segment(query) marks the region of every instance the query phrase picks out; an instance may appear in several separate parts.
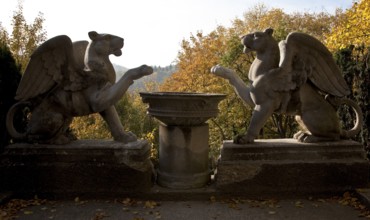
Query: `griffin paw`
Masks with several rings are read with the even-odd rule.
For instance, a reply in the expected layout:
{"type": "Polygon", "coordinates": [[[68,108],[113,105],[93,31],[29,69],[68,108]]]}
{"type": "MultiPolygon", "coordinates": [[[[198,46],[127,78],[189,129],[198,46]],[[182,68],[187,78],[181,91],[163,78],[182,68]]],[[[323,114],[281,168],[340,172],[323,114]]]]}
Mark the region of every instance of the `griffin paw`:
{"type": "Polygon", "coordinates": [[[131,132],[124,132],[123,134],[117,137],[114,137],[114,140],[120,142],[124,143],[128,143],[137,141],[137,136],[131,132]]]}
{"type": "Polygon", "coordinates": [[[303,131],[298,131],[298,132],[294,134],[293,138],[297,140],[299,142],[305,142],[305,139],[310,135],[303,131]]]}
{"type": "Polygon", "coordinates": [[[231,70],[224,67],[220,65],[216,65],[211,68],[211,73],[217,76],[227,79],[228,79],[232,76],[230,76],[231,70]]]}
{"type": "Polygon", "coordinates": [[[126,74],[128,74],[129,78],[132,80],[136,80],[145,76],[149,75],[153,73],[153,68],[149,66],[145,65],[142,65],[142,66],[132,69],[128,70],[126,74]]]}
{"type": "Polygon", "coordinates": [[[236,144],[245,144],[254,143],[254,140],[255,138],[247,134],[245,135],[239,134],[241,135],[237,135],[234,139],[233,142],[236,144]]]}

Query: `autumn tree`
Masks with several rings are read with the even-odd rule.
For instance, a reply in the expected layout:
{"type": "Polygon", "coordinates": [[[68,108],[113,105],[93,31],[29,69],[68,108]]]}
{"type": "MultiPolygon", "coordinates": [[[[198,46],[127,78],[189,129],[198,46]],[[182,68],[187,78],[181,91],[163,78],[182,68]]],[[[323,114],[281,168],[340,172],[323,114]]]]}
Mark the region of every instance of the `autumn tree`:
{"type": "Polygon", "coordinates": [[[295,31],[307,33],[315,37],[321,41],[324,40],[324,35],[331,32],[331,28],[337,21],[338,16],[341,16],[341,12],[339,9],[335,15],[324,12],[316,12],[312,13],[306,12],[296,12],[289,14],[285,13],[283,9],[277,8],[268,9],[264,4],[258,4],[244,13],[243,17],[235,19],[231,28],[235,29],[236,33],[240,35],[256,31],[260,31],[269,28],[274,28],[274,37],[279,41],[285,39],[289,33],[295,31]]]}
{"type": "Polygon", "coordinates": [[[223,42],[220,40],[223,31],[217,30],[207,35],[205,35],[201,32],[196,33],[196,35],[190,35],[190,41],[183,39],[181,46],[181,50],[178,55],[178,71],[173,74],[161,87],[161,90],[183,92],[206,92],[218,90],[220,88],[214,88],[222,82],[216,77],[210,74],[210,67],[217,64],[219,59],[219,51],[223,46],[223,42]]]}
{"type": "Polygon", "coordinates": [[[3,28],[1,21],[0,23],[0,43],[5,44],[3,45],[7,45],[7,44],[9,41],[9,37],[8,33],[4,27],[3,28]]]}
{"type": "MultiPolygon", "coordinates": [[[[348,97],[357,102],[362,110],[364,115],[364,124],[361,132],[356,139],[357,141],[361,141],[367,148],[370,152],[370,142],[369,138],[370,122],[369,108],[370,102],[370,71],[370,31],[370,0],[360,0],[353,3],[352,7],[347,10],[339,16],[337,16],[337,20],[330,32],[326,34],[326,44],[330,50],[334,52],[338,64],[342,71],[345,80],[350,87],[351,93],[348,97]]],[[[339,114],[342,120],[342,124],[345,129],[350,129],[353,125],[348,122],[353,122],[353,112],[349,111],[349,106],[342,106],[339,110],[339,114]]]]}
{"type": "Polygon", "coordinates": [[[23,4],[19,0],[17,10],[13,12],[12,25],[13,29],[10,36],[9,35],[5,28],[0,25],[0,39],[6,42],[9,46],[12,53],[17,63],[20,65],[23,73],[31,55],[38,45],[46,40],[46,32],[43,28],[44,19],[41,11],[30,25],[25,19],[23,12],[23,4]]]}
{"type": "Polygon", "coordinates": [[[359,46],[366,45],[370,45],[370,0],[362,0],[358,1],[355,1],[353,5],[350,9],[346,10],[344,14],[340,16],[337,16],[337,21],[332,31],[327,34],[326,45],[333,51],[340,49],[346,48],[350,45],[359,46]]]}

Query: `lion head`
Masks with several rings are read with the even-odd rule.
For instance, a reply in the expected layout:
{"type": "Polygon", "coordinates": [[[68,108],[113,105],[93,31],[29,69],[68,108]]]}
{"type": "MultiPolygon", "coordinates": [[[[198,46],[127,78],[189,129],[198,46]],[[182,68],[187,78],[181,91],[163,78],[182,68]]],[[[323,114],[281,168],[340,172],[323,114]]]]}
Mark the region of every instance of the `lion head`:
{"type": "Polygon", "coordinates": [[[273,29],[269,28],[262,32],[256,32],[245,35],[241,38],[241,42],[244,46],[244,51],[242,52],[247,53],[251,51],[261,52],[271,47],[275,47],[278,45],[276,41],[272,36],[273,32],[273,29]]]}
{"type": "Polygon", "coordinates": [[[122,55],[122,50],[124,43],[124,39],[120,37],[109,34],[100,34],[94,31],[88,32],[88,34],[91,41],[88,45],[84,57],[84,62],[85,66],[84,70],[90,72],[94,71],[100,74],[107,75],[109,81],[113,83],[115,82],[115,73],[112,65],[109,59],[109,55],[114,54],[112,55],[118,56],[122,55]]]}
{"type": "Polygon", "coordinates": [[[92,31],[88,33],[89,37],[91,40],[89,47],[95,51],[98,54],[102,56],[107,56],[111,54],[115,54],[113,55],[118,56],[122,55],[122,53],[121,49],[123,48],[124,43],[124,39],[120,37],[109,34],[99,34],[94,31],[92,31]]]}

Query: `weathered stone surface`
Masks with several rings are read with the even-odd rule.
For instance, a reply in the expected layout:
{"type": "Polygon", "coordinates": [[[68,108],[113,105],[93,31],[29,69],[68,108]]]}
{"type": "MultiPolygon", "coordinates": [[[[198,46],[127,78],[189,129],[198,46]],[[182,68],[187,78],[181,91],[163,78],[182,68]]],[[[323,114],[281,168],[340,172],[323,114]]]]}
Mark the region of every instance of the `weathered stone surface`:
{"type": "Polygon", "coordinates": [[[208,141],[209,136],[208,125],[206,124],[195,126],[167,126],[161,124],[159,132],[160,137],[159,158],[158,179],[158,184],[165,187],[180,189],[200,188],[206,185],[210,178],[210,171],[208,161],[209,146],[208,141]]]}
{"type": "Polygon", "coordinates": [[[218,165],[216,186],[218,191],[233,193],[242,193],[248,195],[260,195],[281,194],[289,196],[307,194],[328,194],[341,192],[367,186],[369,178],[369,163],[365,156],[365,152],[362,145],[353,141],[344,141],[307,144],[299,143],[295,140],[291,139],[275,139],[273,140],[258,140],[253,144],[240,145],[234,144],[230,141],[225,141],[222,148],[221,155],[218,165]]]}
{"type": "Polygon", "coordinates": [[[154,117],[158,120],[167,125],[174,126],[185,126],[202,125],[209,119],[218,115],[218,105],[221,100],[225,98],[226,95],[222,94],[208,93],[197,93],[175,92],[141,92],[140,94],[144,103],[149,103],[148,114],[154,117]]]}
{"type": "Polygon", "coordinates": [[[59,196],[88,195],[110,196],[128,193],[139,193],[149,191],[152,185],[152,164],[149,158],[150,148],[149,144],[143,140],[126,144],[109,140],[79,140],[66,145],[49,145],[15,144],[7,146],[4,152],[1,156],[0,173],[2,180],[0,183],[2,189],[6,189],[21,193],[31,194],[34,193],[59,196]]]}

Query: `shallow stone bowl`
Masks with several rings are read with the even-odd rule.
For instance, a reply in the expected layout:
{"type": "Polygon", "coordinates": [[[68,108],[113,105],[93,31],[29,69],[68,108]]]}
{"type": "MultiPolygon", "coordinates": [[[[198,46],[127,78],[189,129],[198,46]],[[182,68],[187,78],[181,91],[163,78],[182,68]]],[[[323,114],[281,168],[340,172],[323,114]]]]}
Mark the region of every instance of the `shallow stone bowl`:
{"type": "Polygon", "coordinates": [[[147,113],[166,125],[173,126],[171,125],[180,126],[191,126],[204,124],[209,118],[216,117],[219,111],[218,106],[219,102],[227,96],[223,94],[207,93],[192,93],[170,92],[141,92],[140,95],[144,103],[148,103],[149,105],[147,113]]]}

